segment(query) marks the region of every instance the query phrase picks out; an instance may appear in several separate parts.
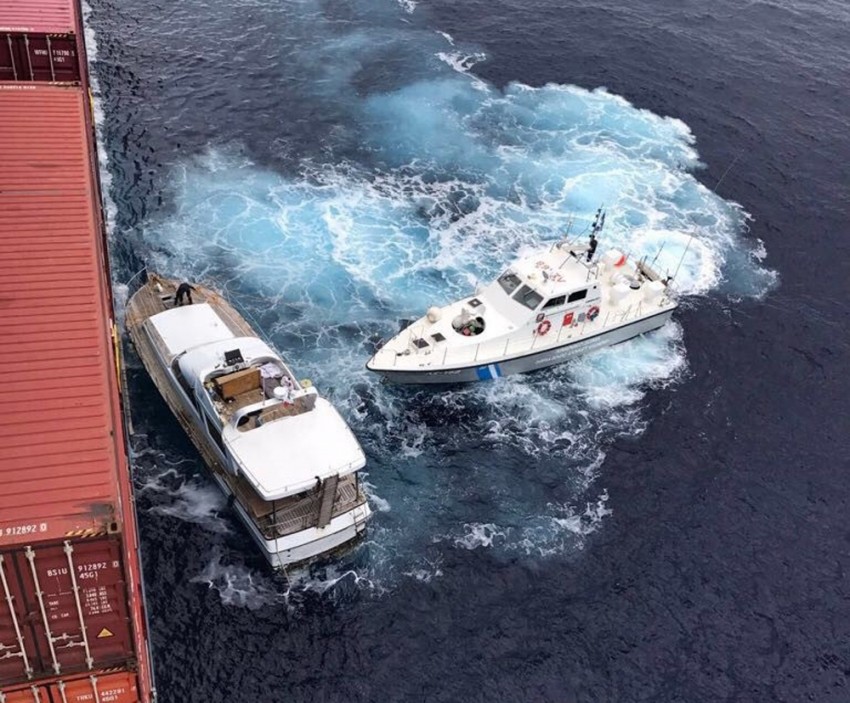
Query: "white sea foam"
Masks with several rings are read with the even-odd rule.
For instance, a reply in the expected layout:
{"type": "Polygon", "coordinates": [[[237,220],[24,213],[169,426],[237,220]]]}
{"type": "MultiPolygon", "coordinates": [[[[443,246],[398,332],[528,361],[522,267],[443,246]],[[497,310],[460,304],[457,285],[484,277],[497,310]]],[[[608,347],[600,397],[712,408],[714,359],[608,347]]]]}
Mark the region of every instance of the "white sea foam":
{"type": "Polygon", "coordinates": [[[403,575],[414,579],[423,583],[430,583],[444,575],[441,565],[441,560],[430,561],[426,559],[420,560],[420,565],[403,572],[403,575]]]}
{"type": "Polygon", "coordinates": [[[473,86],[481,90],[487,90],[487,84],[472,74],[470,72],[476,65],[486,60],[486,55],[482,52],[466,53],[457,51],[449,52],[440,51],[436,53],[437,58],[449,66],[455,71],[469,77],[472,81],[473,86]]]}
{"type": "Polygon", "coordinates": [[[209,588],[217,591],[225,605],[246,608],[252,610],[279,605],[286,604],[288,593],[279,591],[268,577],[241,564],[223,564],[223,554],[216,552],[202,572],[193,578],[192,582],[206,584],[209,588]]]}
{"type": "Polygon", "coordinates": [[[587,503],[583,512],[578,513],[573,506],[563,506],[564,517],[553,517],[554,522],[567,531],[575,535],[584,537],[595,532],[603,519],[614,512],[606,506],[609,499],[608,491],[603,491],[594,503],[587,503]]]}
{"type": "Polygon", "coordinates": [[[389,512],[391,508],[389,501],[379,496],[376,491],[377,491],[376,487],[372,484],[362,479],[361,484],[367,493],[370,505],[376,510],[383,512],[389,512]]]}
{"type": "Polygon", "coordinates": [[[470,550],[491,547],[498,542],[507,538],[507,530],[492,523],[468,523],[463,526],[464,530],[462,535],[454,539],[455,546],[470,550]]]}
{"type": "MultiPolygon", "coordinates": [[[[182,520],[199,524],[212,531],[222,533],[229,532],[230,528],[226,520],[220,516],[226,505],[226,501],[224,496],[217,486],[190,482],[180,484],[176,489],[171,490],[163,488],[162,493],[167,492],[172,501],[155,505],[151,508],[151,512],[176,518],[182,520]]],[[[156,490],[157,484],[147,483],[147,488],[156,490]]]]}
{"type": "MultiPolygon", "coordinates": [[[[377,339],[396,333],[398,321],[460,296],[491,279],[519,253],[561,237],[572,217],[571,235],[583,237],[597,207],[605,203],[609,218],[600,243],[655,262],[656,268],[672,275],[685,300],[723,292],[759,296],[775,284],[775,275],[763,266],[764,246],[746,243],[747,213],[703,187],[693,174],[701,166],[692,132],[681,120],[658,116],[608,92],[569,86],[489,85],[473,73],[483,54],[429,34],[435,75],[383,91],[354,90],[351,65],[374,44],[366,31],[328,37],[327,56],[346,60],[322,62],[327,75],[312,88],[348,117],[371,161],[301,162],[299,174],[284,176],[254,164],[241,154],[217,147],[175,169],[172,180],[173,208],[162,218],[148,222],[144,235],[158,267],[187,278],[204,278],[229,291],[255,313],[266,313],[270,334],[302,375],[312,377],[352,424],[374,464],[393,470],[371,471],[369,492],[376,512],[365,546],[371,566],[319,577],[307,574],[301,583],[311,593],[344,590],[350,582],[376,591],[400,574],[419,579],[437,571],[416,561],[422,551],[451,547],[544,556],[574,551],[610,514],[596,484],[607,443],[616,436],[640,434],[648,421],[641,402],[647,390],[675,383],[688,369],[679,324],[540,373],[434,393],[385,387],[362,367],[377,339]],[[557,505],[536,477],[546,470],[547,488],[575,497],[557,505]],[[446,533],[446,523],[462,526],[446,533]]],[[[391,35],[403,45],[405,34],[391,35]]]]}
{"type": "Polygon", "coordinates": [[[112,176],[109,166],[109,160],[105,145],[105,137],[103,132],[104,118],[100,85],[94,67],[94,63],[98,57],[98,46],[97,39],[90,20],[91,8],[87,1],[83,0],[82,4],[83,14],[84,37],[88,62],[89,79],[92,97],[93,113],[97,143],[98,170],[101,188],[101,193],[106,219],[107,236],[112,237],[114,230],[115,220],[117,213],[117,207],[112,197],[112,176]]]}

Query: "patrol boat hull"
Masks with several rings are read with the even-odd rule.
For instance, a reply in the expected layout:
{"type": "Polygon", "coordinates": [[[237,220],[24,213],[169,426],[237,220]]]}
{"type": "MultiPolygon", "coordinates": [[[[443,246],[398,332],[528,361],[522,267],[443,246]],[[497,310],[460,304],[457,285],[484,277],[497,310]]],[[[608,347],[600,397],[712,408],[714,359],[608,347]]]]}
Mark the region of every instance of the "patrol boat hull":
{"type": "Polygon", "coordinates": [[[418,370],[402,369],[372,368],[371,361],[366,365],[369,370],[380,374],[389,382],[399,384],[453,384],[486,381],[518,373],[526,373],[560,364],[592,351],[619,344],[662,327],[669,321],[674,309],[668,309],[655,315],[635,320],[618,327],[608,328],[598,333],[579,337],[564,343],[513,357],[487,363],[439,368],[428,366],[418,370]]]}

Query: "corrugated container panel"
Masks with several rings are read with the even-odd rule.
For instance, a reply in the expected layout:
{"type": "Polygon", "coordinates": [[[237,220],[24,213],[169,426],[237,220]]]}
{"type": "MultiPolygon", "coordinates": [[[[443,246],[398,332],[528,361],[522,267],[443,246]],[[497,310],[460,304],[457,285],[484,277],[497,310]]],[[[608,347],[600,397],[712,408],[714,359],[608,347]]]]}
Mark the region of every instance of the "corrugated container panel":
{"type": "Polygon", "coordinates": [[[2,695],[5,697],[0,697],[0,703],[51,703],[49,698],[47,689],[43,687],[33,685],[26,688],[7,692],[2,695]]]}
{"type": "Polygon", "coordinates": [[[118,537],[92,539],[68,540],[62,543],[0,551],[0,636],[0,682],[6,685],[31,679],[135,664],[130,618],[126,595],[126,578],[122,564],[122,546],[118,537]]]}
{"type": "Polygon", "coordinates": [[[151,703],[153,695],[131,482],[125,452],[109,276],[100,211],[100,199],[80,0],[0,0],[0,365],[0,388],[5,402],[0,408],[0,444],[6,456],[0,463],[0,550],[8,583],[0,585],[0,703],[35,701],[54,703],[151,703]]]}
{"type": "Polygon", "coordinates": [[[63,691],[61,684],[54,684],[50,687],[53,694],[53,701],[67,703],[91,703],[95,701],[102,703],[134,703],[139,700],[135,675],[131,672],[121,672],[88,679],[73,680],[66,682],[63,691]],[[64,699],[60,696],[64,693],[64,699]]]}
{"type": "Polygon", "coordinates": [[[82,533],[103,533],[122,528],[119,477],[126,471],[111,338],[111,316],[98,223],[98,201],[92,165],[83,91],[69,87],[4,84],[0,86],[0,324],[0,392],[5,400],[0,406],[0,441],[5,453],[0,468],[0,547],[60,539],[82,533]]]}
{"type": "Polygon", "coordinates": [[[137,703],[139,696],[136,675],[130,671],[100,673],[72,678],[62,678],[54,681],[28,685],[9,690],[0,696],[0,703],[137,703]]]}
{"type": "Polygon", "coordinates": [[[76,31],[76,13],[75,0],[0,0],[0,31],[20,32],[69,33],[76,31]]]}
{"type": "Polygon", "coordinates": [[[59,82],[79,82],[81,78],[77,38],[74,34],[56,35],[37,33],[17,33],[0,31],[0,81],[36,81],[59,82]]]}

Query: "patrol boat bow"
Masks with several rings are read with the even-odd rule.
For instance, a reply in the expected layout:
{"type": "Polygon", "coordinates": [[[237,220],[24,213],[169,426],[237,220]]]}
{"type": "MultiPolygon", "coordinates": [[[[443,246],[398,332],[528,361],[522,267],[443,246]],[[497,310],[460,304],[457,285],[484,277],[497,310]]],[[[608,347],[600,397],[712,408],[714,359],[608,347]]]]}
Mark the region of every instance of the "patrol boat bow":
{"type": "MultiPolygon", "coordinates": [[[[588,351],[612,345],[663,326],[678,306],[668,283],[644,261],[631,263],[623,253],[611,249],[594,262],[596,239],[592,235],[590,245],[576,245],[564,241],[517,262],[493,282],[474,295],[443,307],[434,307],[382,346],[368,362],[366,367],[395,383],[450,383],[480,381],[543,368],[563,362],[588,351]]],[[[602,227],[594,224],[594,236],[602,227]]]]}
{"type": "Polygon", "coordinates": [[[194,286],[187,305],[174,305],[177,282],[151,274],[147,283],[128,301],[126,316],[127,331],[154,382],[212,471],[213,477],[227,495],[232,496],[235,509],[273,567],[309,560],[350,542],[364,530],[371,513],[356,473],[366,465],[363,450],[339,413],[308,381],[298,382],[278,353],[256,335],[241,315],[222,296],[203,286],[194,286]]]}

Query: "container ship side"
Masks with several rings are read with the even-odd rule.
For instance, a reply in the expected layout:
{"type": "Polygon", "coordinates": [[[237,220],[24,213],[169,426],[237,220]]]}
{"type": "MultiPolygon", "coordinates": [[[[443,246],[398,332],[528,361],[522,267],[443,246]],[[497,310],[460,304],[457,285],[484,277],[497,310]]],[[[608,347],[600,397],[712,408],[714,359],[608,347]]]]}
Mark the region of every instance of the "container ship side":
{"type": "Polygon", "coordinates": [[[0,703],[153,703],[155,697],[150,660],[137,529],[121,397],[121,377],[97,165],[96,146],[79,0],[19,0],[0,3],[0,354],[0,448],[0,703]]]}

